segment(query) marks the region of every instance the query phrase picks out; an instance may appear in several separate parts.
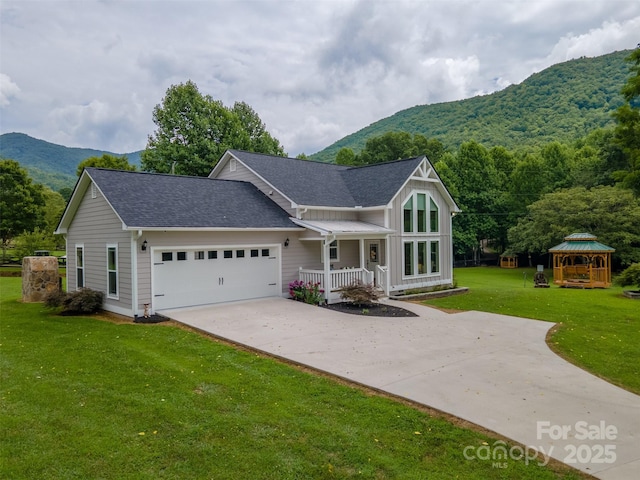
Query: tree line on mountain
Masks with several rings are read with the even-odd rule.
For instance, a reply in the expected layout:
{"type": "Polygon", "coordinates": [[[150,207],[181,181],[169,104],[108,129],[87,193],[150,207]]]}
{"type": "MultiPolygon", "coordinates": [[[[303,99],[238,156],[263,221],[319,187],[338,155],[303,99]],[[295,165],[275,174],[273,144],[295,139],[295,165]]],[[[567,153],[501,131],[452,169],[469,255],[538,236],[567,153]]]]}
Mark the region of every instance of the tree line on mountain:
{"type": "MultiPolygon", "coordinates": [[[[463,211],[453,219],[453,237],[455,256],[462,258],[476,258],[485,241],[489,240],[496,251],[512,250],[519,253],[540,254],[565,235],[578,231],[588,231],[597,235],[601,241],[616,246],[615,260],[621,266],[640,260],[640,83],[640,46],[627,57],[632,75],[623,86],[620,104],[613,117],[614,126],[595,129],[578,141],[567,143],[552,141],[545,144],[514,149],[503,146],[486,147],[474,140],[466,140],[454,151],[438,139],[403,131],[390,131],[368,139],[360,152],[344,146],[337,153],[334,160],[337,164],[358,166],[421,155],[427,156],[463,211]]],[[[244,102],[237,102],[230,108],[200,92],[192,81],[169,87],[163,100],[153,109],[153,118],[157,128],[148,138],[147,148],[141,154],[141,170],[152,172],[206,176],[226,149],[239,149],[275,155],[286,155],[279,141],[269,133],[256,112],[244,102]]],[[[0,225],[3,247],[20,232],[52,232],[72,189],[55,192],[34,183],[16,162],[2,161],[0,165],[3,216],[0,225]]],[[[125,157],[106,154],[86,159],[76,167],[78,176],[86,166],[135,170],[125,157]]]]}

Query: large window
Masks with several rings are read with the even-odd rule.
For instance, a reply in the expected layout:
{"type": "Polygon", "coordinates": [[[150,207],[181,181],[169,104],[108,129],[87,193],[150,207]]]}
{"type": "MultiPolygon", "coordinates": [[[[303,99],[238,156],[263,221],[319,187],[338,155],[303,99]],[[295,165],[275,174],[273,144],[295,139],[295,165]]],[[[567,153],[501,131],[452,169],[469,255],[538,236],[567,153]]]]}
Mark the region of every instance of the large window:
{"type": "Polygon", "coordinates": [[[404,233],[438,233],[439,229],[438,215],[438,207],[431,197],[425,193],[413,192],[407,199],[403,205],[403,225],[402,229],[404,233]]]}
{"type": "Polygon", "coordinates": [[[118,298],[118,252],[117,245],[107,245],[107,273],[108,285],[107,296],[111,298],[118,298]]]}
{"type": "Polygon", "coordinates": [[[434,274],[436,273],[440,273],[440,256],[439,241],[430,241],[430,252],[431,258],[430,273],[434,274]]]}
{"type": "Polygon", "coordinates": [[[432,198],[430,198],[430,223],[429,229],[430,233],[439,233],[439,211],[438,207],[432,198]]]}
{"type": "Polygon", "coordinates": [[[84,288],[85,284],[84,269],[84,245],[76,245],[76,288],[79,289],[84,288]]]}
{"type": "Polygon", "coordinates": [[[439,241],[408,240],[404,242],[403,256],[404,272],[404,277],[428,275],[432,275],[440,273],[440,256],[439,241]]]}

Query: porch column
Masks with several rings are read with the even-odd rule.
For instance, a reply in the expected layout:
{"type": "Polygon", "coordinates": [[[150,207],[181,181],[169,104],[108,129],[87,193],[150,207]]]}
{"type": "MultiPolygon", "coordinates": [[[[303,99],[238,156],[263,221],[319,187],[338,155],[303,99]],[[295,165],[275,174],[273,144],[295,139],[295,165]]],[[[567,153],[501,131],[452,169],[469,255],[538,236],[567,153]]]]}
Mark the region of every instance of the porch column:
{"type": "Polygon", "coordinates": [[[330,265],[331,261],[330,256],[330,247],[331,243],[335,240],[335,235],[331,235],[326,237],[323,243],[323,256],[324,278],[324,297],[326,302],[328,303],[331,289],[331,272],[330,265]]]}
{"type": "Polygon", "coordinates": [[[360,266],[361,270],[366,268],[365,255],[365,243],[363,238],[359,238],[359,247],[360,253],[359,251],[360,262],[360,266]]]}

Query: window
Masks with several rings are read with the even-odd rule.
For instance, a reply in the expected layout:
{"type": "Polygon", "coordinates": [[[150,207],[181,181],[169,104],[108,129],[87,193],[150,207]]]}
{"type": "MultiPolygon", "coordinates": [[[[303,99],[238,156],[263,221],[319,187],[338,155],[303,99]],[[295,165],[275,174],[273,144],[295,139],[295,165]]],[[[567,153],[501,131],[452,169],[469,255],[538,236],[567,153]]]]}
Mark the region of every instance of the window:
{"type": "Polygon", "coordinates": [[[233,251],[231,250],[225,250],[224,253],[224,257],[225,259],[232,258],[233,256],[233,251]]]}
{"type": "Polygon", "coordinates": [[[196,251],[194,254],[194,259],[197,260],[203,260],[204,258],[204,251],[196,251]]]}
{"type": "Polygon", "coordinates": [[[236,250],[236,258],[244,258],[245,256],[245,251],[243,250],[236,250]]]}
{"type": "Polygon", "coordinates": [[[84,245],[76,245],[76,288],[79,289],[84,288],[85,284],[84,271],[84,245]]]}
{"type": "Polygon", "coordinates": [[[217,251],[208,251],[208,259],[217,259],[217,251]]]}
{"type": "Polygon", "coordinates": [[[439,211],[438,207],[431,197],[430,200],[430,227],[429,229],[430,233],[439,233],[439,211]]]}
{"type": "Polygon", "coordinates": [[[404,268],[404,276],[427,275],[431,275],[440,273],[440,256],[439,241],[426,241],[415,240],[404,242],[403,256],[404,268]]]}
{"type": "Polygon", "coordinates": [[[169,261],[173,261],[173,253],[171,252],[162,252],[162,261],[165,262],[169,261]]]}
{"type": "Polygon", "coordinates": [[[413,194],[405,203],[403,207],[403,232],[408,233],[413,232],[413,194]]]}
{"type": "Polygon", "coordinates": [[[431,265],[430,269],[430,273],[434,274],[440,272],[440,256],[439,241],[432,241],[430,243],[431,265]]]}
{"type": "Polygon", "coordinates": [[[118,263],[118,252],[117,245],[107,245],[107,284],[108,282],[107,296],[113,298],[118,298],[118,273],[117,269],[118,263]]]}
{"type": "MultiPolygon", "coordinates": [[[[339,242],[335,239],[329,246],[329,257],[330,261],[339,261],[340,256],[339,255],[339,242]]],[[[324,261],[324,248],[322,242],[321,245],[321,261],[324,261]]]]}
{"type": "Polygon", "coordinates": [[[177,260],[180,261],[186,261],[187,259],[187,252],[181,251],[183,252],[177,252],[177,260]]]}
{"type": "Polygon", "coordinates": [[[264,256],[268,257],[270,254],[270,250],[268,249],[262,249],[261,256],[266,257],[264,256]]]}
{"type": "Polygon", "coordinates": [[[414,242],[406,242],[404,245],[404,272],[405,276],[410,276],[414,275],[413,265],[413,261],[414,257],[413,252],[414,242]]]}
{"type": "Polygon", "coordinates": [[[424,234],[427,230],[427,224],[426,201],[426,194],[416,194],[417,200],[417,231],[424,234]]]}
{"type": "Polygon", "coordinates": [[[439,229],[438,214],[438,207],[431,197],[427,194],[414,192],[408,198],[403,205],[403,225],[402,229],[404,233],[438,233],[439,229]],[[429,209],[427,212],[427,197],[429,200],[429,209]]]}
{"type": "Polygon", "coordinates": [[[417,242],[418,258],[417,274],[419,275],[428,274],[427,267],[428,269],[427,260],[428,256],[427,255],[427,242],[417,242]]]}
{"type": "Polygon", "coordinates": [[[259,250],[257,249],[252,249],[250,253],[250,255],[253,259],[254,258],[259,256],[259,250]]]}

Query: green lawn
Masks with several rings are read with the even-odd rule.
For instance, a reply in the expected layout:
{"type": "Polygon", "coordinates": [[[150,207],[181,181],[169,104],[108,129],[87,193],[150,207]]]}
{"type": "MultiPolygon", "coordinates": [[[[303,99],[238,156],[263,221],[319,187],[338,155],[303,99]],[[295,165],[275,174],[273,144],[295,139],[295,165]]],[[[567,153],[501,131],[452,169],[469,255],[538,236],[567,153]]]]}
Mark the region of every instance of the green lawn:
{"type": "Polygon", "coordinates": [[[451,309],[484,311],[550,321],[558,324],[548,339],[549,346],[574,364],[640,395],[640,301],[623,297],[621,287],[613,287],[606,289],[572,289],[560,288],[554,285],[547,289],[533,288],[534,268],[502,269],[497,267],[455,268],[454,277],[458,285],[469,287],[470,291],[466,294],[445,298],[429,300],[425,304],[451,309]]]}
{"type": "Polygon", "coordinates": [[[39,304],[19,304],[20,279],[0,277],[0,478],[23,479],[99,478],[104,479],[314,479],[331,478],[422,479],[574,479],[582,476],[564,466],[542,467],[535,461],[509,460],[499,468],[490,460],[466,459],[464,448],[491,448],[498,439],[451,423],[442,417],[314,375],[262,356],[233,348],[175,326],[115,323],[93,318],[52,316],[39,304]]]}

